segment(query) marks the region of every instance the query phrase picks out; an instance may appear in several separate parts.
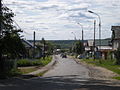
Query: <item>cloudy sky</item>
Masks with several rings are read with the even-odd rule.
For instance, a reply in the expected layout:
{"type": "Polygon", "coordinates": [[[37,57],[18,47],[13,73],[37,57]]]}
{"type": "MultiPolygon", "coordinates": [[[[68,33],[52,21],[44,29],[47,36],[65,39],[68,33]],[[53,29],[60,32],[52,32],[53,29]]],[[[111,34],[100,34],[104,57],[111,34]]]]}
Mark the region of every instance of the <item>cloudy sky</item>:
{"type": "Polygon", "coordinates": [[[84,39],[93,39],[93,21],[95,20],[97,21],[96,32],[96,38],[98,38],[98,22],[99,20],[97,16],[88,12],[88,10],[91,10],[99,14],[101,18],[102,22],[102,38],[107,38],[111,37],[111,26],[114,25],[120,25],[120,0],[3,0],[4,5],[8,6],[9,8],[13,10],[13,12],[17,15],[13,18],[17,22],[24,32],[21,34],[27,39],[32,39],[33,37],[33,32],[36,31],[36,39],[40,39],[43,37],[48,40],[59,40],[63,39],[66,40],[70,39],[74,39],[74,35],[70,32],[72,32],[76,35],[77,39],[81,39],[81,29],[80,25],[76,24],[79,22],[82,26],[83,24],[84,34],[84,39]]]}

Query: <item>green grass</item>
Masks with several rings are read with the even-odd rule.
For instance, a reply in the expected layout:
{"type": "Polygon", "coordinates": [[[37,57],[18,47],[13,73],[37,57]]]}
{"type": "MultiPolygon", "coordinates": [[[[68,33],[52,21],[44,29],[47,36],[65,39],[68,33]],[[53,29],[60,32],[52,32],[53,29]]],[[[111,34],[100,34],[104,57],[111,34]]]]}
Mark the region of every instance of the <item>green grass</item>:
{"type": "Polygon", "coordinates": [[[39,73],[34,76],[39,76],[37,77],[42,76],[47,72],[47,71],[46,71],[39,73]]]}
{"type": "Polygon", "coordinates": [[[22,59],[17,61],[17,66],[20,67],[34,66],[44,66],[48,64],[50,61],[51,63],[52,57],[45,57],[45,59],[41,58],[36,60],[22,59]]]}
{"type": "MultiPolygon", "coordinates": [[[[88,63],[89,64],[91,64],[97,66],[103,67],[116,73],[120,75],[120,65],[116,65],[115,62],[115,60],[98,60],[89,59],[85,59],[81,61],[88,63]],[[101,63],[99,62],[101,61],[101,63]]],[[[114,79],[119,79],[120,77],[114,77],[114,79]]]]}
{"type": "Polygon", "coordinates": [[[113,79],[115,79],[120,80],[120,77],[113,77],[113,79]]]}
{"type": "MultiPolygon", "coordinates": [[[[21,74],[25,74],[38,70],[39,68],[44,66],[51,62],[52,58],[53,57],[45,57],[45,59],[43,59],[43,58],[32,61],[27,59],[18,60],[17,62],[17,66],[20,67],[27,67],[25,68],[19,68],[19,70],[21,74]],[[31,66],[38,66],[36,67],[26,68],[29,67],[30,67],[31,66]]],[[[38,76],[40,76],[39,74],[38,76]]]]}
{"type": "Polygon", "coordinates": [[[22,74],[26,74],[37,70],[39,69],[34,67],[32,68],[22,68],[18,69],[21,73],[22,74]]]}

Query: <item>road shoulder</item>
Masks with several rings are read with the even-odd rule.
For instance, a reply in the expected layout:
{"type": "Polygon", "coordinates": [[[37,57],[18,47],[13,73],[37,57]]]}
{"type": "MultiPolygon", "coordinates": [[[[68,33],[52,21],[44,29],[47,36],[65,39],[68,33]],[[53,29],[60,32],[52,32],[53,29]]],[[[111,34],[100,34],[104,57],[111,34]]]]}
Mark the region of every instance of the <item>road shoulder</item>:
{"type": "Polygon", "coordinates": [[[31,72],[27,74],[22,75],[24,76],[37,76],[41,74],[43,74],[52,68],[56,63],[55,55],[54,57],[53,55],[52,61],[50,63],[43,67],[35,71],[31,72]]]}
{"type": "Polygon", "coordinates": [[[81,59],[75,59],[77,58],[69,57],[75,60],[77,62],[75,63],[81,64],[86,67],[89,71],[89,74],[90,78],[96,79],[109,80],[113,80],[112,77],[114,77],[119,76],[119,75],[107,69],[102,67],[96,66],[89,64],[87,64],[87,63],[80,60],[81,59]]]}

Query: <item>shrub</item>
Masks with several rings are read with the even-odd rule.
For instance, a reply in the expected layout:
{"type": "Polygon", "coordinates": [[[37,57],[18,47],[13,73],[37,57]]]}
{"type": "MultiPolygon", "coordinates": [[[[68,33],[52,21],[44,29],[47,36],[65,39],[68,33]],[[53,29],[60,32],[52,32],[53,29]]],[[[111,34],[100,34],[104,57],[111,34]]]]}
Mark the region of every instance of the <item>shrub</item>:
{"type": "Polygon", "coordinates": [[[18,59],[17,64],[18,67],[25,66],[32,66],[33,65],[32,61],[25,59],[21,59],[23,60],[19,60],[18,59]]]}
{"type": "Polygon", "coordinates": [[[37,65],[43,66],[47,65],[50,61],[51,63],[52,57],[45,57],[45,59],[41,58],[42,59],[38,59],[33,61],[25,59],[19,60],[17,62],[17,66],[19,67],[32,66],[39,66],[37,65]]]}
{"type": "Polygon", "coordinates": [[[119,49],[115,51],[116,63],[116,64],[120,65],[120,48],[117,48],[119,49]]]}

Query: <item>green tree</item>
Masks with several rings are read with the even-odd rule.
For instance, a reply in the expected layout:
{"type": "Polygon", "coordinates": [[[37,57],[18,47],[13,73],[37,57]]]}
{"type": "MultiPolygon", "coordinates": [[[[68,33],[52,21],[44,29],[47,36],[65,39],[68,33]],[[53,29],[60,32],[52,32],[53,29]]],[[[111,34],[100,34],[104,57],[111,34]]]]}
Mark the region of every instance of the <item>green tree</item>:
{"type": "Polygon", "coordinates": [[[41,42],[43,47],[42,48],[42,52],[44,60],[46,55],[45,53],[46,49],[45,50],[46,42],[44,38],[42,38],[41,42]]]}
{"type": "Polygon", "coordinates": [[[114,52],[116,59],[116,64],[120,65],[120,48],[119,48],[114,52]]]}
{"type": "Polygon", "coordinates": [[[9,57],[9,59],[13,59],[17,58],[22,55],[26,55],[25,54],[26,51],[24,46],[21,41],[20,36],[18,32],[21,32],[21,30],[14,26],[13,22],[15,21],[13,21],[14,13],[10,9],[6,7],[2,7],[2,15],[0,15],[1,26],[2,26],[1,30],[2,30],[0,38],[0,72],[4,72],[4,70],[5,72],[4,67],[8,67],[6,66],[4,66],[5,60],[5,56],[7,56],[7,60],[9,57]]]}
{"type": "Polygon", "coordinates": [[[49,42],[46,42],[46,47],[47,55],[52,55],[53,53],[54,47],[53,43],[49,42]]]}
{"type": "Polygon", "coordinates": [[[0,40],[1,40],[1,43],[0,48],[3,55],[5,54],[10,55],[11,58],[16,58],[21,55],[19,54],[25,55],[26,50],[25,49],[24,45],[22,43],[18,32],[23,32],[19,29],[17,29],[17,27],[13,25],[13,18],[15,15],[10,9],[6,7],[2,7],[2,16],[0,18],[2,22],[1,21],[2,27],[2,36],[0,40]]]}
{"type": "Polygon", "coordinates": [[[76,42],[73,48],[73,52],[75,52],[77,54],[83,54],[84,50],[84,48],[83,44],[80,40],[76,42]]]}

